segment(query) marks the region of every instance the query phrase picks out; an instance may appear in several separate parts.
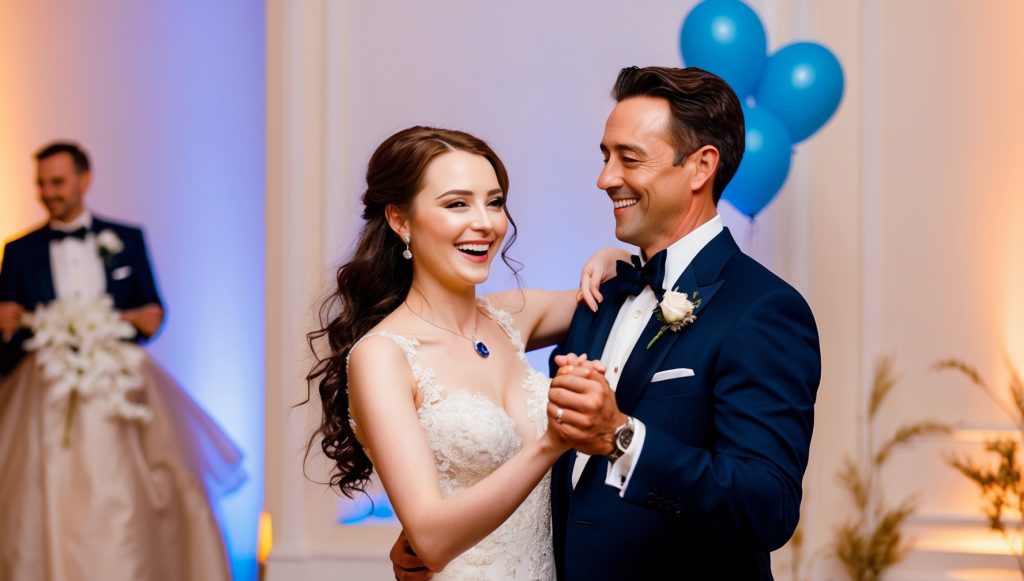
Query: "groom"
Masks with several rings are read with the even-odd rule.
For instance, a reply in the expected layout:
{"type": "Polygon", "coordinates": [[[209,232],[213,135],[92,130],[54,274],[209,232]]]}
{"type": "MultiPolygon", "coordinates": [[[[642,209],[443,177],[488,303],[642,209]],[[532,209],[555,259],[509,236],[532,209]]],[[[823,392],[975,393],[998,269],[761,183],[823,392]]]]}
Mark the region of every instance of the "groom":
{"type": "Polygon", "coordinates": [[[24,355],[23,343],[31,334],[22,326],[22,317],[28,311],[57,299],[95,300],[105,293],[112,296],[116,310],[145,337],[153,336],[162,324],[164,313],[146,250],[141,230],[94,217],[84,204],[84,197],[91,180],[89,159],[81,148],[72,143],[56,142],[45,147],[36,154],[39,197],[49,215],[49,223],[5,245],[0,272],[0,379],[12,371],[24,355]]]}
{"type": "Polygon", "coordinates": [[[744,120],[737,97],[722,79],[696,68],[630,68],[622,70],[612,92],[617,104],[608,118],[601,148],[606,161],[597,185],[610,196],[618,238],[641,249],[635,266],[620,264],[619,275],[601,287],[605,298],[596,313],[583,306],[577,310],[567,340],[555,351],[548,420],[576,447],[557,462],[551,476],[555,552],[560,580],[606,579],[772,579],[769,552],[783,546],[796,528],[813,422],[813,407],[820,376],[819,339],[810,309],[798,292],[741,251],[716,212],[719,198],[738,167],[744,148],[744,120]]]}

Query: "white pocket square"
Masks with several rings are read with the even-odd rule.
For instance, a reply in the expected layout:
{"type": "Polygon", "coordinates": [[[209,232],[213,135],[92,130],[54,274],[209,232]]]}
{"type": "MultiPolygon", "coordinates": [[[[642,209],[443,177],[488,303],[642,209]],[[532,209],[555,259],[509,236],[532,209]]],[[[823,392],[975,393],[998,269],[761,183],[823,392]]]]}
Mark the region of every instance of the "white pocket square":
{"type": "Polygon", "coordinates": [[[652,376],[651,383],[683,377],[693,376],[694,374],[693,370],[688,368],[678,368],[674,369],[664,370],[656,373],[652,376]]]}
{"type": "Polygon", "coordinates": [[[113,280],[121,280],[125,279],[130,276],[132,271],[131,267],[126,265],[117,268],[112,271],[111,276],[113,280]]]}

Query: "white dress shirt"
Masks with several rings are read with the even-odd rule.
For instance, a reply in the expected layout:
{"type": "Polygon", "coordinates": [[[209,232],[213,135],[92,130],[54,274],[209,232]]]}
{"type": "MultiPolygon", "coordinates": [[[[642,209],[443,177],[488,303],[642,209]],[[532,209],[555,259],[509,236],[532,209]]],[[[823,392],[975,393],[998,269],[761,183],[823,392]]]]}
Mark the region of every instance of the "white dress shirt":
{"type": "MultiPolygon", "coordinates": [[[[656,295],[648,286],[638,296],[626,298],[617,315],[604,348],[601,362],[607,369],[605,376],[612,390],[616,390],[624,366],[651,317],[658,302],[656,295]]],[[[699,252],[723,230],[722,219],[717,215],[667,248],[663,287],[670,291],[677,280],[699,252]]],[[[605,483],[618,489],[623,496],[642,449],[646,432],[644,424],[637,418],[633,438],[626,452],[617,460],[609,465],[605,483]]],[[[572,483],[575,488],[590,455],[578,452],[573,468],[572,483]]]]}
{"type": "MultiPolygon", "coordinates": [[[[51,241],[49,248],[54,289],[57,299],[94,300],[102,296],[106,291],[106,276],[102,259],[99,253],[94,233],[89,231],[83,241],[70,236],[60,241],[51,241]]],[[[50,221],[50,228],[68,232],[76,230],[82,227],[91,228],[93,219],[90,211],[86,210],[71,222],[50,221]]]]}

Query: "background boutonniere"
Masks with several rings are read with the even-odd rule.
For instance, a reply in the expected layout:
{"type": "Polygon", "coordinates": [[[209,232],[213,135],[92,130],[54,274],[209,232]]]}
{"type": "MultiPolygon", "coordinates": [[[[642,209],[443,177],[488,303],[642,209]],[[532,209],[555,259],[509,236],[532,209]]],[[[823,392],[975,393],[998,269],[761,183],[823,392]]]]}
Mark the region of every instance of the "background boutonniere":
{"type": "Polygon", "coordinates": [[[695,309],[702,303],[698,292],[694,292],[691,300],[686,293],[681,293],[674,290],[665,291],[664,297],[654,311],[655,317],[663,324],[656,335],[647,345],[648,350],[666,331],[677,332],[695,321],[696,317],[694,313],[695,309]]]}
{"type": "Polygon", "coordinates": [[[108,228],[103,230],[97,235],[96,240],[100,253],[104,260],[108,265],[111,258],[115,255],[121,252],[124,248],[124,243],[113,230],[108,228]]]}

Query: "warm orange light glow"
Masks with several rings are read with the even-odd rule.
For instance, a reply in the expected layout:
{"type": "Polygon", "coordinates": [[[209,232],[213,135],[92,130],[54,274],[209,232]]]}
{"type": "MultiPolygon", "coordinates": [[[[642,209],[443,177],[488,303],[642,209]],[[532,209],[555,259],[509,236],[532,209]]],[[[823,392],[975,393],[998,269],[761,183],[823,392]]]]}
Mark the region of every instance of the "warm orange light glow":
{"type": "Polygon", "coordinates": [[[257,558],[259,564],[264,564],[271,551],[273,544],[272,519],[270,514],[264,511],[259,514],[258,537],[257,558]]]}
{"type": "Polygon", "coordinates": [[[1020,432],[1016,426],[1008,425],[1004,427],[970,428],[953,430],[952,439],[957,442],[982,443],[1002,438],[1011,437],[1016,435],[1020,432]]]}
{"type": "Polygon", "coordinates": [[[918,537],[914,546],[916,550],[955,553],[965,553],[989,555],[1012,555],[1013,551],[1008,541],[1000,533],[981,527],[965,529],[961,527],[953,528],[935,527],[941,530],[932,529],[929,534],[918,537]]]}
{"type": "MultiPolygon", "coordinates": [[[[0,243],[15,237],[24,232],[40,220],[43,214],[34,196],[32,153],[37,146],[38,117],[46,114],[34,105],[32,89],[38,79],[46,77],[45,67],[31,66],[32,59],[24,58],[27,39],[32,32],[20,26],[8,27],[0,38],[0,120],[0,127],[4,128],[0,135],[0,243]]],[[[20,11],[11,6],[12,10],[6,10],[5,16],[9,17],[11,22],[19,22],[20,11]]]]}
{"type": "Polygon", "coordinates": [[[1006,286],[1004,298],[1004,309],[1007,356],[1014,365],[1019,373],[1024,373],[1024,184],[1018,184],[1011,188],[1014,193],[1007,197],[1009,204],[1008,211],[1008,226],[1007,255],[1003,267],[1006,272],[1006,286]]]}
{"type": "Polygon", "coordinates": [[[1015,581],[1019,579],[1019,574],[1015,571],[1004,569],[954,569],[949,572],[949,579],[960,579],[976,581],[1015,581]]]}

